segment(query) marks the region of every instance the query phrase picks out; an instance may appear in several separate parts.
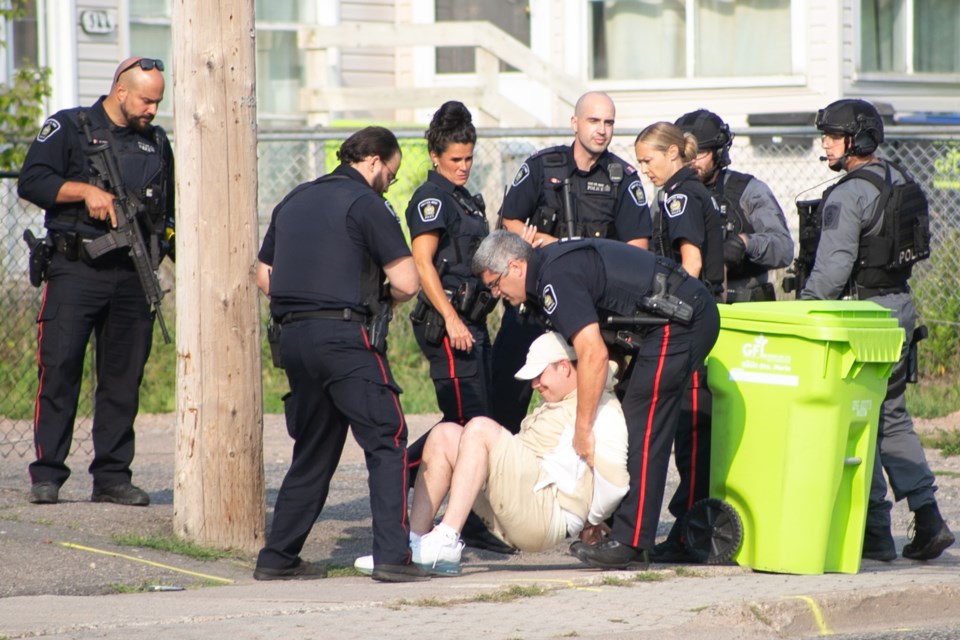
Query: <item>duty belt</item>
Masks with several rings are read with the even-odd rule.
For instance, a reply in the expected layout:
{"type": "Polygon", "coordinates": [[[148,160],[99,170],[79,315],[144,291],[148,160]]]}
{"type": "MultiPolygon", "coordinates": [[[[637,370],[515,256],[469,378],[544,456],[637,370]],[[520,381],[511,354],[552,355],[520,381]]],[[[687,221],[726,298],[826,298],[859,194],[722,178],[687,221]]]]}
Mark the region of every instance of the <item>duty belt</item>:
{"type": "Polygon", "coordinates": [[[359,312],[349,308],[341,309],[327,309],[311,311],[289,312],[280,317],[279,324],[284,325],[301,320],[312,319],[326,319],[348,321],[364,322],[369,318],[368,314],[359,312]]]}
{"type": "Polygon", "coordinates": [[[857,299],[862,300],[887,295],[906,293],[908,292],[906,285],[891,287],[876,288],[862,287],[858,285],[856,289],[857,293],[857,299]]]}

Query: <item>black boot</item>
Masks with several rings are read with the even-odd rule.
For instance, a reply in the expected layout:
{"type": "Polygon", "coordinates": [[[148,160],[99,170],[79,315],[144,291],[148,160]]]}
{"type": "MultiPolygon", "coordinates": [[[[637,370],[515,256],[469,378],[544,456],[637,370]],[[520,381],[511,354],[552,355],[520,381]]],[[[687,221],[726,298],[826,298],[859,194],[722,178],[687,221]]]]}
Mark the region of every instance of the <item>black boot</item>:
{"type": "Polygon", "coordinates": [[[903,549],[903,557],[915,560],[928,560],[938,558],[943,551],[955,542],[955,538],[940,514],[937,504],[935,502],[916,509],[913,526],[914,530],[913,539],[903,549]]]}
{"type": "Polygon", "coordinates": [[[897,557],[897,552],[894,540],[891,533],[889,525],[885,526],[871,526],[869,524],[865,530],[862,553],[862,558],[886,562],[894,561],[897,557]]]}
{"type": "Polygon", "coordinates": [[[651,562],[668,564],[679,563],[696,563],[696,560],[687,552],[683,542],[682,533],[681,519],[677,519],[674,524],[665,540],[655,545],[649,555],[651,562]]]}

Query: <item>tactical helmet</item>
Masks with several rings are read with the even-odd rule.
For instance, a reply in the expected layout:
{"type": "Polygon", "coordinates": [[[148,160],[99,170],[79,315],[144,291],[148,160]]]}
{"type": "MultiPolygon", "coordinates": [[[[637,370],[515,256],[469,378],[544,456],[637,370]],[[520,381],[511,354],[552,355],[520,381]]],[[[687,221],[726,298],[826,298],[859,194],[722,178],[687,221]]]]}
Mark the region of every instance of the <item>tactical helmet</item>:
{"type": "Polygon", "coordinates": [[[685,132],[689,132],[697,138],[699,151],[714,150],[714,164],[718,169],[730,165],[729,151],[734,136],[725,122],[713,112],[704,109],[700,109],[685,114],[675,121],[675,125],[685,132]]]}
{"type": "Polygon", "coordinates": [[[856,99],[842,99],[832,103],[825,108],[818,111],[816,122],[817,129],[823,132],[848,136],[851,140],[848,144],[847,153],[856,156],[867,156],[873,153],[884,138],[882,118],[875,107],[867,101],[856,99]]]}

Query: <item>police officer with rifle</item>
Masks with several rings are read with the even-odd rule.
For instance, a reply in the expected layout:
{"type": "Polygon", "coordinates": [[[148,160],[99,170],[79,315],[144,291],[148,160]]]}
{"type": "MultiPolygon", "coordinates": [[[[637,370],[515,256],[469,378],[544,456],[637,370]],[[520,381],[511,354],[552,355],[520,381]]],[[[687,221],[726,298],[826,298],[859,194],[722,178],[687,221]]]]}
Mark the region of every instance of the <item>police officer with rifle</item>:
{"type": "Polygon", "coordinates": [[[883,121],[875,107],[865,100],[845,99],[834,102],[817,113],[816,126],[822,133],[823,158],[832,170],[845,172],[836,184],[827,189],[819,203],[806,209],[813,210],[819,229],[813,264],[798,297],[807,300],[859,299],[872,301],[889,309],[906,333],[907,340],[891,374],[881,412],[878,436],[878,450],[869,500],[863,552],[865,558],[889,562],[898,556],[890,524],[891,503],[886,499],[885,470],[897,501],[906,498],[914,516],[913,539],[902,548],[904,558],[926,560],[937,558],[956,540],[938,510],[933,477],[903,399],[909,372],[909,353],[917,346],[916,314],[908,281],[914,264],[930,255],[929,211],[923,190],[899,164],[876,156],[878,145],[884,141],[883,121]]]}
{"type": "Polygon", "coordinates": [[[90,107],[62,110],[46,120],[28,152],[19,177],[18,194],[45,210],[46,237],[39,241],[24,233],[31,247],[31,281],[38,286],[45,283],[38,319],[38,389],[34,425],[36,460],[30,466],[32,503],[58,503],[60,488],[71,473],[65,462],[70,449],[87,345],[92,332],[95,336],[96,384],[93,427],[94,459],[89,468],[93,478],[92,501],[144,506],[149,504],[149,495],[131,483],[135,443],[134,420],[138,410],[139,388],[152,342],[153,317],[157,318],[165,340],[169,340],[159,305],[163,294],[155,273],[162,258],[173,253],[174,208],[172,151],[163,129],[152,124],[164,91],[163,62],[134,56],[118,65],[110,92],[90,107]]]}

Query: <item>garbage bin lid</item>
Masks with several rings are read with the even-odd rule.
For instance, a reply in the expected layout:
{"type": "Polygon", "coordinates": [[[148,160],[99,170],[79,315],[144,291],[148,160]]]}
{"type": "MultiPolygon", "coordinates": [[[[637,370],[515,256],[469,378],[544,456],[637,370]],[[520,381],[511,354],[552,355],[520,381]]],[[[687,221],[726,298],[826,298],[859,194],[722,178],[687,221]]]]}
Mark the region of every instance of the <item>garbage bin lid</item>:
{"type": "Polygon", "coordinates": [[[781,301],[770,302],[741,303],[730,305],[718,305],[721,319],[721,329],[760,334],[777,334],[824,342],[848,342],[860,362],[897,362],[905,333],[886,308],[870,301],[781,301]]]}

